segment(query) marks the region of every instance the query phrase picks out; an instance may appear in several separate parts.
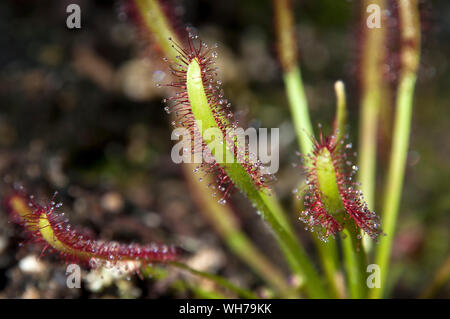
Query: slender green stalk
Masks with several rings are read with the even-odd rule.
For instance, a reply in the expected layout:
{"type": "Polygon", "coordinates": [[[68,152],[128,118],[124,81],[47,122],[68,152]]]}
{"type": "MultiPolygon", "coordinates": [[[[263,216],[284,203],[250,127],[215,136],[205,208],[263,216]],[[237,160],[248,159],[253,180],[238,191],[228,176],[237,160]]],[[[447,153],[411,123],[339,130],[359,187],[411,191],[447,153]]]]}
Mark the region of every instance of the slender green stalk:
{"type": "MultiPolygon", "coordinates": [[[[339,267],[339,259],[336,240],[332,238],[329,238],[328,242],[321,241],[316,234],[312,234],[312,238],[317,249],[319,258],[326,277],[329,290],[333,298],[345,298],[345,290],[342,273],[338,271],[339,267]]],[[[301,185],[302,186],[297,187],[296,198],[304,198],[307,186],[304,180],[301,185]]],[[[296,200],[295,205],[295,209],[300,212],[306,209],[302,200],[296,200]]]]}
{"type": "Polygon", "coordinates": [[[217,284],[235,293],[239,296],[243,298],[252,299],[256,299],[259,297],[252,292],[246,289],[237,286],[220,276],[200,271],[194,269],[185,264],[173,261],[168,263],[169,264],[180,269],[186,270],[190,273],[213,281],[217,284]]]}
{"type": "MultiPolygon", "coordinates": [[[[359,172],[358,177],[364,197],[369,209],[374,210],[374,205],[376,181],[375,177],[376,169],[378,119],[382,94],[385,88],[382,78],[383,68],[382,69],[385,53],[384,46],[386,27],[381,20],[381,28],[369,28],[365,26],[366,22],[364,18],[363,32],[362,59],[361,67],[362,77],[361,112],[359,130],[359,172]]],[[[385,0],[364,0],[362,7],[362,16],[366,18],[367,14],[366,8],[371,4],[375,4],[379,6],[382,13],[386,5],[385,0]]],[[[363,244],[367,252],[370,251],[372,246],[372,242],[368,236],[363,233],[363,244]]]]}
{"type": "MultiPolygon", "coordinates": [[[[374,209],[375,177],[378,114],[380,106],[381,96],[383,85],[382,77],[384,56],[385,27],[383,21],[381,28],[370,28],[363,26],[364,36],[362,50],[362,63],[361,67],[362,75],[362,93],[361,102],[360,133],[360,139],[359,148],[360,152],[359,167],[359,179],[362,184],[361,188],[364,194],[366,202],[370,209],[374,209]]],[[[375,4],[379,6],[382,12],[385,7],[385,0],[365,0],[362,6],[362,13],[364,17],[367,15],[366,9],[368,5],[375,4]]]]}
{"type": "MultiPolygon", "coordinates": [[[[300,69],[297,63],[298,55],[297,44],[295,34],[293,11],[290,0],[273,0],[273,4],[275,17],[275,23],[277,38],[277,46],[279,59],[283,69],[283,77],[290,108],[299,145],[299,147],[303,154],[309,154],[313,148],[311,138],[313,131],[310,119],[306,97],[302,81],[300,69]]],[[[317,240],[314,241],[319,252],[319,256],[329,284],[335,296],[339,295],[338,280],[339,274],[337,268],[338,263],[337,246],[334,239],[330,239],[328,243],[324,244],[317,240]]]]}
{"type": "Polygon", "coordinates": [[[417,75],[416,74],[419,61],[420,49],[420,25],[417,0],[398,0],[400,21],[401,53],[402,68],[397,91],[396,112],[394,124],[392,149],[387,179],[386,191],[382,218],[384,231],[387,235],[382,237],[377,250],[376,261],[380,268],[381,286],[371,290],[370,297],[374,298],[378,298],[382,297],[386,284],[389,266],[389,262],[402,191],[409,141],[413,102],[414,89],[417,75]]]}
{"type": "Polygon", "coordinates": [[[293,8],[292,10],[291,0],[273,0],[273,4],[275,19],[275,24],[277,39],[276,44],[280,63],[283,69],[283,78],[285,83],[287,95],[295,129],[297,134],[299,146],[303,154],[308,154],[312,149],[312,145],[311,136],[313,136],[313,132],[309,114],[307,102],[301,77],[300,69],[298,66],[298,51],[294,25],[293,8]]]}
{"type": "MultiPolygon", "coordinates": [[[[232,251],[251,267],[254,272],[259,275],[282,296],[290,298],[295,296],[283,276],[276,267],[264,256],[259,251],[245,234],[240,231],[238,226],[234,220],[234,216],[228,205],[222,205],[217,203],[217,201],[212,199],[212,190],[207,188],[198,181],[198,177],[193,174],[193,165],[185,164],[184,167],[185,175],[194,192],[202,195],[194,197],[201,203],[200,207],[204,207],[207,209],[202,209],[207,217],[232,251]]],[[[168,20],[159,4],[157,0],[135,0],[138,9],[145,24],[166,56],[174,61],[178,53],[173,49],[172,44],[169,40],[170,37],[177,43],[181,43],[177,36],[173,31],[168,20]]],[[[284,225],[288,225],[286,218],[279,212],[278,217],[284,225]]]]}
{"type": "Polygon", "coordinates": [[[433,297],[438,291],[450,278],[450,256],[448,257],[447,257],[443,264],[438,270],[435,275],[431,283],[423,293],[420,298],[433,298],[433,297]]]}
{"type": "MultiPolygon", "coordinates": [[[[313,146],[311,136],[313,136],[313,132],[309,114],[307,102],[301,77],[300,67],[296,66],[291,69],[284,72],[283,77],[285,83],[287,95],[296,133],[298,139],[299,147],[303,154],[309,154],[312,150],[313,146]]],[[[339,290],[337,282],[338,274],[338,263],[337,246],[335,240],[330,238],[328,243],[325,244],[319,240],[314,240],[314,242],[318,251],[322,266],[324,270],[329,284],[336,297],[339,296],[339,290]]],[[[317,237],[313,235],[315,239],[317,237]]]]}
{"type": "MultiPolygon", "coordinates": [[[[320,289],[321,285],[320,280],[313,267],[304,253],[299,243],[286,231],[280,231],[286,229],[280,223],[287,225],[287,220],[286,220],[279,204],[270,196],[266,194],[262,196],[264,199],[259,201],[260,205],[265,202],[263,212],[266,217],[269,207],[271,208],[270,215],[270,224],[285,236],[289,239],[290,245],[284,245],[283,249],[288,256],[288,260],[297,273],[303,277],[303,270],[308,277],[308,282],[313,282],[318,288],[311,288],[310,295],[318,297],[326,296],[326,293],[320,289]]],[[[171,45],[169,40],[169,36],[176,40],[168,22],[158,5],[157,1],[153,0],[136,0],[145,22],[151,31],[156,33],[163,32],[157,36],[157,41],[161,41],[161,47],[168,57],[176,61],[176,54],[171,45]],[[152,17],[145,13],[151,8],[153,8],[152,17]],[[156,25],[154,18],[157,14],[156,25]]]]}
{"type": "Polygon", "coordinates": [[[195,285],[189,285],[188,283],[189,289],[191,289],[197,298],[202,299],[227,299],[227,297],[222,294],[215,291],[211,291],[203,289],[195,285]]]}
{"type": "MultiPolygon", "coordinates": [[[[206,299],[216,299],[218,298],[223,299],[229,298],[222,293],[215,290],[208,290],[201,288],[197,285],[191,284],[185,280],[178,279],[170,281],[170,287],[176,291],[180,293],[186,293],[189,289],[193,292],[196,297],[206,299]]],[[[143,277],[145,278],[149,277],[156,280],[163,280],[169,276],[169,271],[167,268],[157,265],[150,266],[145,266],[140,270],[143,277]]]]}
{"type": "Polygon", "coordinates": [[[169,40],[170,38],[175,39],[176,35],[171,26],[169,21],[165,15],[158,1],[156,0],[134,0],[137,8],[144,23],[150,32],[154,37],[159,46],[166,56],[176,62],[176,53],[172,47],[172,42],[169,40]]]}
{"type": "Polygon", "coordinates": [[[346,264],[348,285],[350,289],[350,296],[353,298],[364,298],[365,282],[363,279],[363,265],[365,264],[364,255],[359,244],[359,235],[358,228],[353,220],[348,220],[346,211],[339,189],[339,185],[336,177],[336,173],[331,154],[328,149],[324,148],[317,153],[315,161],[315,168],[317,181],[317,185],[320,191],[320,195],[323,205],[327,211],[340,225],[344,225],[344,238],[342,238],[345,264],[346,264]]]}

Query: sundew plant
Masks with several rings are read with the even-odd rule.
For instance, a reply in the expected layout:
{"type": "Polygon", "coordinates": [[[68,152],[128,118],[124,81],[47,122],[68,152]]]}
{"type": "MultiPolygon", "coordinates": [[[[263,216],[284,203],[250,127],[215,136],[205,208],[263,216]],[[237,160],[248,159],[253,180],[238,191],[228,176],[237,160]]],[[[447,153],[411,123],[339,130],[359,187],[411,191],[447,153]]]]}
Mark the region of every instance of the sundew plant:
{"type": "MultiPolygon", "coordinates": [[[[409,148],[415,89],[421,54],[421,5],[419,0],[374,0],[351,4],[359,18],[356,44],[348,45],[348,51],[357,48],[352,70],[358,89],[340,80],[344,75],[338,76],[328,88],[336,98],[322,97],[335,106],[331,117],[309,100],[307,88],[315,86],[302,71],[302,36],[298,37],[298,1],[283,0],[263,1],[273,15],[259,18],[271,21],[270,47],[251,51],[255,59],[272,54],[278,65],[260,64],[260,68],[273,67],[286,94],[276,97],[276,107],[289,109],[289,125],[295,150],[287,156],[292,164],[287,175],[268,170],[259,148],[253,148],[235,134],[249,128],[247,120],[232,102],[235,92],[222,76],[225,59],[235,63],[233,53],[225,53],[210,33],[176,17],[191,3],[159,0],[132,0],[121,2],[118,9],[123,23],[134,30],[131,42],[139,46],[139,52],[153,68],[152,87],[147,89],[162,97],[161,107],[150,111],[155,116],[164,115],[173,136],[157,135],[148,127],[148,135],[159,136],[159,143],[175,145],[165,159],[182,170],[191,198],[203,213],[203,217],[224,245],[225,249],[254,280],[240,281],[213,267],[202,267],[190,242],[169,227],[167,241],[99,237],[70,223],[61,201],[74,189],[69,181],[64,184],[62,194],[34,194],[33,183],[8,177],[3,179],[11,186],[2,198],[9,220],[17,224],[25,245],[17,251],[40,249],[40,260],[51,260],[52,256],[59,256],[57,264],[75,264],[91,275],[103,277],[105,272],[115,272],[116,280],[123,278],[134,281],[164,283],[179,295],[206,298],[382,298],[391,297],[396,284],[391,265],[391,259],[401,205],[409,148]],[[279,258],[267,253],[260,241],[243,227],[245,223],[264,225],[264,240],[279,258]],[[279,192],[288,177],[291,188],[288,198],[280,198],[279,192]],[[174,161],[175,155],[184,160],[174,161]]],[[[442,287],[450,275],[448,260],[438,270],[425,291],[418,291],[416,297],[430,297],[442,287]]],[[[85,72],[110,91],[112,79],[101,75],[107,66],[84,52],[84,61],[94,68],[85,72]]],[[[272,135],[270,157],[281,156],[276,152],[286,135],[272,135]]],[[[115,197],[106,197],[106,207],[116,207],[115,197]]],[[[203,263],[214,264],[215,253],[209,253],[203,263]]],[[[233,71],[238,74],[248,72],[245,67],[238,67],[233,71]]],[[[246,95],[257,95],[253,88],[245,87],[246,95]]],[[[253,118],[258,119],[258,108],[249,110],[253,118]]],[[[117,171],[125,170],[119,160],[114,166],[117,171]]],[[[135,89],[141,84],[136,80],[127,85],[135,89]]],[[[146,72],[144,68],[136,67],[133,72],[146,72]]],[[[114,35],[121,38],[119,28],[114,35]]]]}

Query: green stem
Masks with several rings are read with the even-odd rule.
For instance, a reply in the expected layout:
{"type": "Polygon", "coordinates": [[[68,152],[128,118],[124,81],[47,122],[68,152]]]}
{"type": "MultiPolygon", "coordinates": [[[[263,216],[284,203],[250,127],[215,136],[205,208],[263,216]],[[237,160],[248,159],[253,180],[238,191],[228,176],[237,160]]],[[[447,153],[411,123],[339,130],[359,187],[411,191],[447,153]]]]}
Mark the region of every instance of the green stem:
{"type": "MultiPolygon", "coordinates": [[[[284,80],[290,108],[298,140],[299,146],[303,154],[309,154],[313,148],[311,137],[313,134],[310,118],[299,67],[297,66],[284,73],[284,80]]],[[[321,261],[322,267],[325,272],[328,283],[333,291],[333,295],[337,297],[341,295],[338,281],[339,279],[338,264],[337,245],[335,239],[331,238],[326,244],[318,240],[313,240],[319,253],[319,257],[321,261]]]]}
{"type": "Polygon", "coordinates": [[[346,238],[342,238],[343,248],[343,252],[347,275],[347,280],[350,296],[352,299],[360,299],[365,297],[366,291],[366,287],[365,274],[363,266],[366,264],[364,251],[362,250],[361,242],[357,237],[359,233],[352,225],[343,231],[343,233],[346,238]]]}
{"type": "MultiPolygon", "coordinates": [[[[318,255],[324,272],[326,277],[328,286],[331,292],[331,295],[335,298],[342,298],[346,295],[344,290],[342,273],[339,270],[339,258],[338,254],[337,243],[334,238],[330,237],[327,242],[321,241],[315,233],[311,236],[318,251],[318,255]]],[[[295,210],[302,212],[305,208],[302,201],[297,199],[304,197],[307,190],[307,186],[304,180],[297,190],[295,210]]]]}
{"type": "Polygon", "coordinates": [[[414,87],[416,80],[415,74],[409,74],[403,78],[399,85],[397,103],[397,112],[395,120],[394,136],[390,163],[382,218],[383,224],[383,229],[387,236],[381,237],[377,252],[376,262],[379,266],[381,271],[381,287],[372,289],[370,297],[379,299],[382,295],[387,277],[387,273],[395,230],[402,190],[405,167],[409,141],[410,128],[414,87]]]}
{"type": "Polygon", "coordinates": [[[217,284],[235,293],[239,296],[243,298],[252,299],[256,299],[259,297],[252,292],[246,289],[237,286],[232,283],[224,278],[220,276],[200,271],[194,269],[185,264],[175,261],[167,263],[173,266],[187,271],[194,275],[196,275],[213,281],[217,284]]]}
{"type": "Polygon", "coordinates": [[[436,273],[431,283],[423,293],[420,298],[433,298],[433,297],[438,291],[450,278],[450,256],[448,257],[447,257],[443,264],[436,273]]]}
{"type": "Polygon", "coordinates": [[[304,155],[309,154],[312,150],[312,146],[311,136],[313,136],[313,132],[309,115],[307,103],[299,67],[297,63],[298,57],[298,51],[292,4],[291,0],[273,0],[274,18],[277,40],[276,42],[279,60],[284,72],[283,76],[294,124],[298,139],[299,146],[304,155]]]}
{"type": "MultiPolygon", "coordinates": [[[[355,224],[351,223],[350,227],[344,230],[344,234],[348,237],[342,240],[343,248],[344,260],[346,268],[348,285],[350,290],[350,297],[355,298],[363,298],[365,295],[364,267],[366,263],[363,250],[358,239],[358,232],[355,224]]],[[[346,97],[344,83],[338,80],[335,84],[335,89],[337,101],[337,108],[335,122],[335,134],[339,140],[345,135],[346,129],[347,118],[346,97]]]]}
{"type": "Polygon", "coordinates": [[[416,74],[419,61],[420,51],[420,25],[417,0],[398,0],[400,21],[401,53],[402,68],[397,91],[396,112],[394,124],[392,149],[387,179],[386,191],[382,218],[384,231],[387,235],[381,238],[377,251],[376,262],[380,268],[380,288],[373,288],[370,293],[370,298],[378,298],[382,297],[386,284],[390,257],[402,191],[405,168],[409,144],[410,129],[411,125],[413,101],[414,89],[417,76],[416,74]]]}
{"type": "Polygon", "coordinates": [[[342,274],[337,270],[339,267],[339,259],[336,240],[330,237],[326,243],[322,241],[316,236],[314,234],[313,238],[316,246],[318,250],[319,257],[330,289],[334,298],[344,298],[344,293],[342,285],[342,274]]]}
{"type": "MultiPolygon", "coordinates": [[[[383,47],[385,39],[385,27],[377,28],[370,28],[364,27],[364,33],[362,57],[362,97],[361,102],[360,133],[360,139],[359,148],[360,152],[359,171],[359,179],[362,184],[361,188],[364,194],[365,200],[370,209],[374,209],[375,177],[377,131],[378,117],[383,86],[382,75],[382,65],[384,58],[384,52],[383,47]]],[[[373,3],[378,5],[383,10],[385,4],[385,0],[365,0],[362,13],[365,17],[367,14],[366,9],[368,5],[373,3]]]]}
{"type": "MultiPolygon", "coordinates": [[[[257,274],[267,282],[281,296],[285,298],[293,298],[297,295],[286,281],[282,273],[263,255],[260,252],[240,229],[235,217],[229,206],[218,204],[214,197],[203,194],[205,186],[200,184],[197,178],[192,173],[192,169],[196,166],[193,164],[185,164],[184,169],[189,182],[192,186],[196,201],[200,204],[201,210],[231,250],[257,274]]],[[[208,176],[203,176],[203,183],[208,183],[208,176]]]]}
{"type": "MultiPolygon", "coordinates": [[[[190,284],[185,280],[175,279],[177,280],[170,281],[171,288],[180,293],[186,293],[189,289],[193,292],[196,297],[206,299],[224,299],[228,297],[219,292],[215,290],[208,290],[201,288],[197,285],[190,284]]],[[[156,280],[163,280],[169,276],[169,270],[157,265],[148,266],[142,267],[140,271],[144,278],[149,277],[156,280]]]]}
{"type": "Polygon", "coordinates": [[[299,146],[303,154],[309,154],[312,150],[312,145],[311,136],[313,136],[313,132],[308,109],[299,67],[296,66],[289,71],[286,71],[283,75],[287,93],[287,95],[296,133],[298,140],[299,146]]]}
{"type": "Polygon", "coordinates": [[[275,199],[275,195],[265,188],[258,189],[255,185],[250,175],[227,147],[227,139],[223,136],[219,139],[223,143],[217,143],[215,136],[213,144],[207,133],[214,131],[221,134],[210,105],[203,84],[201,68],[197,60],[193,59],[189,64],[186,77],[187,81],[186,85],[187,89],[188,97],[197,126],[200,130],[205,142],[218,163],[225,171],[227,175],[240,190],[244,192],[271,227],[276,235],[277,240],[291,267],[304,280],[306,289],[309,295],[314,298],[326,297],[327,294],[316,271],[306,255],[298,240],[281,224],[279,216],[282,209],[275,199]],[[231,161],[225,162],[221,159],[232,159],[231,161]]]}
{"type": "MultiPolygon", "coordinates": [[[[277,31],[277,42],[279,58],[284,71],[283,75],[287,96],[300,149],[304,155],[308,154],[312,151],[313,145],[311,139],[313,132],[308,109],[307,101],[302,81],[300,69],[297,64],[297,49],[295,37],[294,22],[290,1],[282,0],[274,0],[273,2],[275,13],[275,24],[277,31]]],[[[339,276],[337,269],[338,262],[337,253],[337,246],[334,239],[330,239],[326,245],[317,240],[314,241],[319,252],[319,256],[329,284],[336,297],[339,291],[337,281],[339,276]]]]}
{"type": "Polygon", "coordinates": [[[174,61],[176,61],[176,51],[172,47],[172,42],[169,40],[170,38],[175,39],[177,35],[173,31],[171,26],[160,5],[157,0],[134,0],[143,22],[150,32],[155,39],[156,42],[167,58],[169,58],[174,61]]]}

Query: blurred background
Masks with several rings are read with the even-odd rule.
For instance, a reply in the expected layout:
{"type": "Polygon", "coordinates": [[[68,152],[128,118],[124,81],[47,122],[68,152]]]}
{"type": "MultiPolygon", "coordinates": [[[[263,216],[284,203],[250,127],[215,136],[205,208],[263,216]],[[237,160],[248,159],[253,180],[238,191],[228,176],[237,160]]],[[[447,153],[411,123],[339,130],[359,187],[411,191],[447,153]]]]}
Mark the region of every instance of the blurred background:
{"type": "MultiPolygon", "coordinates": [[[[64,203],[63,210],[73,224],[84,226],[103,239],[142,242],[159,241],[184,245],[199,269],[218,273],[244,285],[257,289],[263,284],[221,241],[194,203],[180,166],[171,162],[170,119],[163,110],[164,90],[158,90],[154,84],[168,80],[166,65],[147,37],[136,29],[123,1],[42,1],[6,0],[0,2],[0,193],[2,198],[16,185],[22,185],[44,203],[55,190],[59,192],[57,199],[64,203]],[[72,2],[81,6],[81,29],[68,29],[66,8],[72,2]]],[[[391,296],[399,298],[418,297],[450,254],[450,142],[450,65],[450,2],[442,1],[423,1],[421,5],[423,42],[405,184],[392,259],[391,296]]],[[[209,44],[218,43],[220,77],[224,84],[225,93],[242,123],[256,127],[280,127],[281,139],[280,151],[281,167],[274,186],[290,213],[306,246],[311,246],[311,239],[303,232],[294,207],[292,190],[302,177],[301,172],[290,164],[297,161],[297,146],[275,50],[271,0],[226,1],[170,0],[174,22],[181,26],[194,25],[202,39],[209,44]]],[[[356,143],[358,136],[361,15],[363,11],[358,0],[294,0],[302,73],[313,123],[323,123],[325,133],[330,130],[335,108],[333,81],[344,80],[347,89],[352,140],[356,143]]],[[[155,278],[142,281],[136,277],[117,279],[86,271],[81,290],[66,288],[65,266],[54,256],[37,259],[41,250],[29,245],[22,246],[21,230],[9,222],[3,208],[0,217],[0,298],[94,298],[109,297],[134,298],[189,297],[189,292],[175,290],[171,284],[175,275],[159,280],[155,278]]],[[[238,194],[231,199],[240,226],[275,263],[282,259],[269,233],[245,199],[238,194]]],[[[387,133],[380,131],[377,197],[383,196],[383,178],[389,152],[389,125],[394,109],[393,98],[385,100],[383,123],[387,133]]],[[[394,87],[396,76],[395,37],[386,45],[393,50],[386,63],[386,80],[394,87]]],[[[446,285],[436,296],[450,298],[450,286],[446,285]]]]}

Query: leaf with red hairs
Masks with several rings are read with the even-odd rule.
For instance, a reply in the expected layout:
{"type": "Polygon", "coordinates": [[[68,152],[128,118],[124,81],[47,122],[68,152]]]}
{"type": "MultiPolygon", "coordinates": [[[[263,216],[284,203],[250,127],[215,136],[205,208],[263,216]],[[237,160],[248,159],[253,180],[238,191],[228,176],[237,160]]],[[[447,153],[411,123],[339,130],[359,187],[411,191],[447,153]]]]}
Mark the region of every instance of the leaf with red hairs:
{"type": "Polygon", "coordinates": [[[62,205],[52,202],[44,206],[37,203],[32,196],[28,196],[22,191],[18,191],[5,199],[5,204],[10,214],[12,220],[22,226],[32,241],[44,246],[43,251],[57,252],[67,262],[75,262],[89,267],[106,266],[124,266],[125,270],[139,272],[140,267],[154,263],[163,263],[176,260],[178,254],[177,249],[173,246],[153,243],[148,245],[126,244],[115,242],[107,242],[94,239],[84,233],[74,230],[62,214],[56,211],[62,205]]]}

